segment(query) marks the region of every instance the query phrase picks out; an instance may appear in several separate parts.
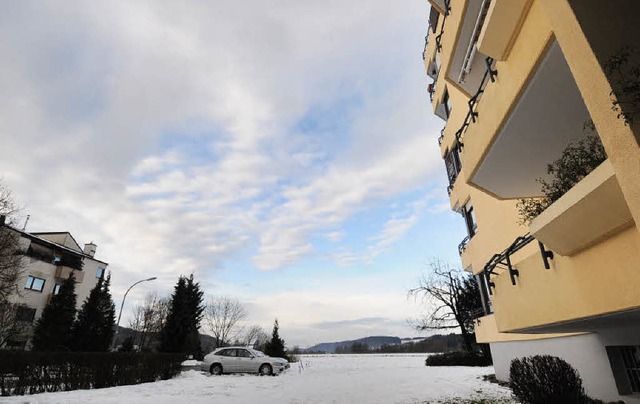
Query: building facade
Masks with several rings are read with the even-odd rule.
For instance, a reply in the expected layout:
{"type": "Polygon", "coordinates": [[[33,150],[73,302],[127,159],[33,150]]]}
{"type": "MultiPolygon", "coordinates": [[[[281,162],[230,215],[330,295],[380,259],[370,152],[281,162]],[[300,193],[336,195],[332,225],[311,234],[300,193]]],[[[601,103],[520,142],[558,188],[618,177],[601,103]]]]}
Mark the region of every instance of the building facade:
{"type": "Polygon", "coordinates": [[[108,264],[95,258],[97,246],[92,243],[85,244],[82,249],[69,232],[52,232],[30,233],[23,231],[2,223],[2,231],[10,231],[18,234],[24,270],[17,284],[18,291],[10,300],[17,306],[16,319],[20,324],[20,328],[23,332],[18,333],[6,343],[4,348],[15,349],[28,349],[30,334],[34,324],[53,295],[57,294],[62,282],[73,273],[76,282],[77,308],[79,309],[91,290],[105,274],[108,264]]]}
{"type": "MultiPolygon", "coordinates": [[[[427,75],[433,80],[427,88],[435,114],[445,121],[438,140],[448,176],[451,208],[462,215],[468,233],[459,246],[462,264],[480,283],[486,315],[476,320],[477,341],[490,344],[498,379],[508,380],[510,361],[515,358],[546,353],[565,359],[579,371],[588,394],[595,398],[640,403],[640,23],[640,2],[633,0],[430,0],[431,10],[423,58],[427,75]],[[584,176],[579,176],[571,187],[533,219],[523,220],[522,205],[537,201],[550,190],[542,190],[540,179],[548,183],[563,178],[548,167],[592,137],[603,146],[607,158],[584,176]]],[[[585,160],[573,159],[570,169],[578,172],[585,160]]]]}

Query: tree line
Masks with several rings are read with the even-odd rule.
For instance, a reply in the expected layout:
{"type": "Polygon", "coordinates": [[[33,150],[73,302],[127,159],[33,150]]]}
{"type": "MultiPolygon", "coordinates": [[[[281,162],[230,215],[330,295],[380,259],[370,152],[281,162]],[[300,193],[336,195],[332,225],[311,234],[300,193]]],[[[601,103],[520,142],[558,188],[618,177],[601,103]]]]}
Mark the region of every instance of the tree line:
{"type": "Polygon", "coordinates": [[[426,353],[445,352],[459,350],[463,348],[463,341],[461,335],[452,333],[447,335],[434,335],[419,341],[414,341],[397,344],[385,344],[375,347],[370,346],[363,342],[355,342],[349,345],[336,347],[335,354],[355,354],[370,353],[374,354],[389,353],[426,353]]]}

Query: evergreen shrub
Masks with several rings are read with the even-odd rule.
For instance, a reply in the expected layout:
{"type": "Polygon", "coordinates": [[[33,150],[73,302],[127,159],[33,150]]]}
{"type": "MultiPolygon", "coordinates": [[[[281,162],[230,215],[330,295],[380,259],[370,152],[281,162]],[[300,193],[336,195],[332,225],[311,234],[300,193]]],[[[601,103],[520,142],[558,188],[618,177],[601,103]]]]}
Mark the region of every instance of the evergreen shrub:
{"type": "Polygon", "coordinates": [[[46,392],[53,392],[130,385],[169,379],[180,373],[184,354],[119,353],[115,352],[47,352],[25,351],[0,351],[0,394],[4,396],[32,394],[46,392]]]}
{"type": "Polygon", "coordinates": [[[490,356],[486,356],[479,352],[457,351],[431,355],[425,361],[426,366],[488,366],[492,365],[492,360],[490,356]]]}
{"type": "Polygon", "coordinates": [[[548,355],[536,355],[536,356],[513,359],[510,366],[510,383],[514,394],[522,404],[544,404],[553,403],[574,404],[590,403],[595,402],[586,396],[581,379],[577,371],[565,361],[560,358],[548,355]]]}

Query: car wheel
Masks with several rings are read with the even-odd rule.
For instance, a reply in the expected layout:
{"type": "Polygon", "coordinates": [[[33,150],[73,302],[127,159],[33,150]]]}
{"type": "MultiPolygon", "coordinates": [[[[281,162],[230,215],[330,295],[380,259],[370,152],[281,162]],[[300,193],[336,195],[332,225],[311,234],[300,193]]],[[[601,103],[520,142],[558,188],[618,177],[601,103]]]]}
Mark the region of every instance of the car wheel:
{"type": "Polygon", "coordinates": [[[271,365],[269,364],[264,364],[260,366],[259,370],[259,374],[262,376],[268,376],[273,374],[273,370],[271,365]]]}
{"type": "Polygon", "coordinates": [[[219,364],[212,364],[210,368],[210,373],[213,375],[220,375],[223,373],[223,369],[221,365],[219,364]]]}

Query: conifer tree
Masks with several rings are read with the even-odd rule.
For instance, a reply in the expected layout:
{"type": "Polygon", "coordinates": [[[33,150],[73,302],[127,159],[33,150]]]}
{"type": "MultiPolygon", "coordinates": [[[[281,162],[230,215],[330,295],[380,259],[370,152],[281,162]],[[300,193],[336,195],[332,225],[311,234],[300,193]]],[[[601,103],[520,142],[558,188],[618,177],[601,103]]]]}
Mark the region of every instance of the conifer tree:
{"type": "Polygon", "coordinates": [[[41,316],[37,322],[35,327],[33,339],[33,349],[39,351],[64,351],[69,350],[72,346],[72,336],[71,331],[76,315],[76,305],[77,297],[75,293],[75,277],[73,271],[65,281],[61,285],[58,293],[52,297],[50,302],[46,305],[41,316]]]}
{"type": "Polygon", "coordinates": [[[160,334],[160,345],[159,350],[163,352],[182,352],[186,354],[190,354],[197,358],[201,358],[202,354],[198,331],[203,314],[204,309],[203,300],[203,291],[201,291],[199,283],[194,282],[193,274],[189,278],[182,276],[178,280],[171,298],[171,307],[165,324],[160,334]]]}
{"type": "Polygon", "coordinates": [[[92,290],[83,304],[73,328],[74,349],[78,351],[92,352],[99,351],[108,351],[115,331],[115,307],[109,291],[110,281],[110,273],[105,280],[101,278],[92,290]]]}
{"type": "Polygon", "coordinates": [[[272,357],[276,357],[283,358],[289,360],[285,350],[285,341],[279,337],[279,326],[278,321],[279,320],[275,319],[271,340],[265,345],[264,353],[272,357]]]}

